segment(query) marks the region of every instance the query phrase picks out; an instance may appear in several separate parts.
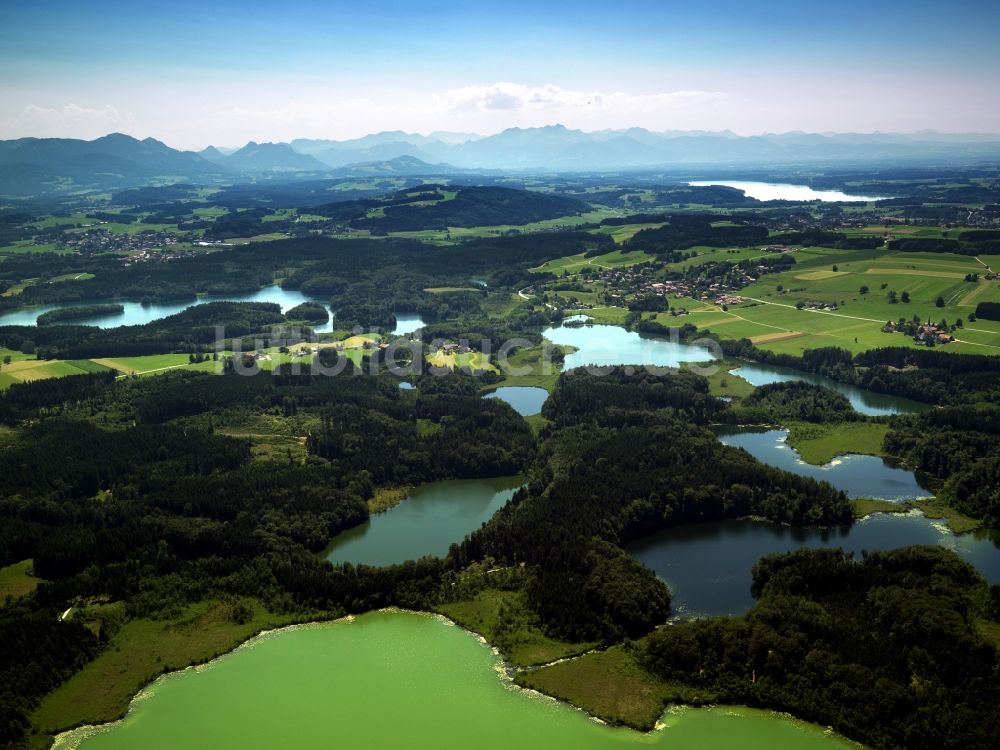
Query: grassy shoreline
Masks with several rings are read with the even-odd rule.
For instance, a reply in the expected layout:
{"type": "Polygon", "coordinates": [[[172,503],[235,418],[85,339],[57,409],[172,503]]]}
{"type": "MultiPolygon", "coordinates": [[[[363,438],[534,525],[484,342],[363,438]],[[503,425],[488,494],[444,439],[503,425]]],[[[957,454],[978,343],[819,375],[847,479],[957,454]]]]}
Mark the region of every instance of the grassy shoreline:
{"type": "Polygon", "coordinates": [[[376,514],[385,512],[395,507],[404,501],[409,495],[413,488],[407,485],[399,487],[387,487],[377,488],[373,498],[369,499],[367,503],[369,514],[376,514]]]}
{"type": "Polygon", "coordinates": [[[946,521],[950,531],[955,534],[963,534],[983,527],[983,522],[967,516],[936,499],[931,498],[909,502],[895,502],[871,498],[859,498],[850,500],[855,519],[859,520],[875,513],[907,513],[914,509],[918,510],[929,519],[946,521]]]}
{"type": "Polygon", "coordinates": [[[206,663],[233,651],[247,641],[269,630],[309,621],[320,621],[320,612],[293,618],[272,614],[257,602],[251,603],[252,615],[246,622],[238,623],[228,619],[228,605],[215,599],[192,604],[180,617],[169,620],[136,619],[126,623],[101,653],[68,680],[44,697],[32,714],[31,747],[49,747],[55,735],[81,726],[105,724],[121,719],[127,712],[134,697],[160,676],[206,663]]]}
{"type": "Polygon", "coordinates": [[[882,446],[890,425],[883,423],[860,421],[830,424],[822,423],[790,422],[784,425],[788,430],[787,443],[798,452],[802,460],[812,465],[825,465],[838,456],[857,454],[888,457],[882,446]]]}

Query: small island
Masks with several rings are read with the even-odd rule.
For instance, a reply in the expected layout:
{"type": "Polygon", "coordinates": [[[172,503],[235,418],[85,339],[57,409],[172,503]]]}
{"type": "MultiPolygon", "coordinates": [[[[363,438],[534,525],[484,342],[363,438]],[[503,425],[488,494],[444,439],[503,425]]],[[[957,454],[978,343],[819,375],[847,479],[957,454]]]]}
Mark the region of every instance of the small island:
{"type": "Polygon", "coordinates": [[[325,323],[329,321],[330,316],[326,308],[322,304],[313,302],[304,302],[288,310],[286,314],[286,318],[291,321],[304,321],[312,323],[325,323]]]}
{"type": "Polygon", "coordinates": [[[60,323],[66,321],[77,320],[109,315],[119,315],[124,313],[124,306],[120,304],[93,304],[56,309],[44,313],[38,316],[37,325],[42,326],[60,323]]]}

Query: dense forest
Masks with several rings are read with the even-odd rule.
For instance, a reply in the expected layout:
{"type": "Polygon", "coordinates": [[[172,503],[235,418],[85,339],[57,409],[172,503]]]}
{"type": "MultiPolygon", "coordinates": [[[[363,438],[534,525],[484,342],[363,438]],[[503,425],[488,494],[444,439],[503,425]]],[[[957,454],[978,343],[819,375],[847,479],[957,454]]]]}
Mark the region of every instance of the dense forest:
{"type": "Polygon", "coordinates": [[[642,634],[665,618],[669,599],[664,586],[620,549],[626,542],[670,525],[755,515],[798,525],[850,523],[852,511],[844,495],[830,486],[763,466],[743,451],[723,446],[706,426],[724,405],[708,395],[705,381],[685,372],[664,379],[641,370],[631,376],[618,369],[603,378],[577,371],[562,375],[556,392],[546,403],[542,414],[550,420],[529,484],[483,528],[453,553],[461,564],[487,556],[510,563],[526,563],[537,568],[537,578],[528,591],[529,599],[551,634],[569,640],[613,640],[642,634]]]}
{"type": "MultiPolygon", "coordinates": [[[[665,525],[753,514],[793,523],[849,523],[851,511],[843,495],[829,487],[761,465],[741,451],[725,447],[704,427],[724,406],[708,394],[704,381],[688,373],[669,378],[617,370],[604,379],[577,373],[564,375],[545,412],[551,424],[538,439],[505,402],[480,399],[475,381],[463,376],[421,378],[415,391],[401,391],[394,377],[318,377],[307,372],[260,377],[176,373],[154,378],[117,380],[103,373],[16,385],[0,398],[0,416],[18,430],[18,441],[0,452],[0,563],[29,559],[44,582],[29,599],[7,605],[0,614],[13,642],[27,638],[33,619],[20,616],[25,607],[51,618],[70,601],[123,601],[127,617],[172,617],[187,604],[212,596],[254,597],[273,611],[358,611],[388,604],[424,607],[443,598],[442,574],[484,557],[527,565],[526,600],[552,634],[607,641],[644,634],[669,614],[669,592],[655,576],[624,553],[621,544],[665,525]],[[375,488],[447,478],[504,475],[530,469],[530,482],[496,518],[442,560],[378,570],[330,565],[316,555],[338,531],[364,521],[375,488]],[[218,433],[214,426],[256,414],[301,421],[309,432],[304,456],[253,457],[247,440],[218,433]]],[[[18,668],[28,676],[50,659],[63,676],[87,662],[111,634],[88,638],[67,622],[50,648],[19,657],[18,668]]],[[[11,740],[20,735],[32,704],[54,684],[47,679],[19,680],[18,694],[5,704],[11,740]]]]}
{"type": "Polygon", "coordinates": [[[913,547],[851,559],[839,550],[807,550],[765,557],[754,567],[755,608],[744,617],[704,619],[657,630],[647,640],[643,656],[647,669],[665,679],[706,689],[714,700],[782,710],[833,729],[878,750],[891,748],[984,750],[995,747],[1000,731],[1000,654],[976,630],[977,617],[997,618],[1000,588],[989,590],[975,571],[951,552],[935,547],[913,547]]]}
{"type": "Polygon", "coordinates": [[[36,575],[46,580],[30,598],[0,608],[5,647],[31,639],[37,616],[48,619],[51,645],[21,651],[9,668],[18,670],[14,692],[2,693],[5,741],[15,740],[25,728],[26,714],[39,697],[94,655],[99,645],[79,623],[58,623],[57,613],[69,602],[123,601],[127,617],[171,617],[187,604],[212,596],[255,597],[273,611],[360,611],[392,603],[419,607],[427,595],[410,591],[414,577],[432,590],[439,583],[443,562],[380,572],[331,567],[316,555],[338,531],[363,522],[369,514],[365,503],[383,483],[411,484],[442,478],[507,475],[522,470],[534,455],[534,441],[526,423],[504,401],[484,401],[462,381],[437,383],[427,394],[399,390],[396,378],[317,377],[307,373],[296,376],[250,377],[180,373],[149,379],[116,380],[103,374],[17,385],[0,399],[6,422],[21,425],[17,441],[0,452],[0,566],[30,558],[36,575]],[[264,462],[253,458],[247,440],[217,434],[212,425],[236,410],[306,419],[316,427],[304,459],[281,455],[264,462]]]}
{"type": "Polygon", "coordinates": [[[716,214],[672,214],[667,217],[668,223],[661,227],[644,229],[624,244],[631,249],[638,249],[657,254],[668,253],[696,246],[722,247],[731,246],[744,246],[768,242],[768,230],[766,226],[744,222],[740,223],[732,222],[720,223],[716,214]]]}
{"type": "MultiPolygon", "coordinates": [[[[176,299],[195,301],[194,291],[209,293],[249,293],[281,276],[283,287],[334,303],[337,327],[393,328],[396,312],[418,312],[426,321],[450,320],[462,326],[464,317],[472,317],[465,332],[480,330],[487,337],[500,339],[526,327],[540,329],[544,320],[528,326],[529,313],[521,312],[499,325],[482,326],[483,317],[474,295],[428,293],[425,288],[469,287],[471,277],[481,278],[492,289],[515,289],[539,278],[526,270],[552,258],[612,243],[609,237],[573,232],[555,234],[542,243],[528,236],[482,238],[444,249],[406,240],[334,240],[318,237],[263,243],[155,265],[149,268],[110,266],[105,259],[71,259],[51,268],[52,273],[94,272],[95,279],[26,287],[15,304],[70,303],[98,298],[126,298],[154,302],[176,299]]],[[[40,358],[82,359],[91,357],[132,356],[173,352],[211,352],[215,341],[215,326],[224,325],[228,339],[266,331],[272,326],[294,321],[322,322],[318,305],[294,308],[284,317],[273,303],[207,303],[144,325],[101,329],[68,323],[58,326],[0,326],[0,346],[22,351],[26,341],[40,358]]],[[[28,270],[13,259],[0,265],[0,274],[19,279],[28,270]]],[[[0,309],[10,304],[8,297],[0,297],[0,309]]]]}
{"type": "Polygon", "coordinates": [[[755,389],[753,393],[732,406],[721,415],[720,420],[734,424],[754,424],[777,423],[787,420],[827,423],[853,421],[863,418],[853,408],[848,399],[841,394],[827,388],[798,381],[790,381],[764,385],[755,389]]]}
{"type": "Polygon", "coordinates": [[[311,213],[328,217],[356,229],[367,229],[374,232],[413,231],[459,227],[506,225],[519,225],[586,212],[590,207],[582,201],[552,194],[497,187],[423,185],[419,188],[398,192],[385,197],[358,201],[340,202],[310,208],[311,213]]]}
{"type": "Polygon", "coordinates": [[[213,302],[190,307],[178,313],[141,325],[102,328],[67,324],[42,327],[20,326],[0,326],[0,346],[23,351],[28,348],[41,359],[82,359],[94,357],[134,356],[170,352],[212,351],[217,341],[217,327],[221,326],[227,339],[266,332],[289,321],[275,303],[213,302]]]}
{"type": "Polygon", "coordinates": [[[39,315],[36,321],[39,326],[49,325],[69,320],[74,320],[105,315],[123,314],[124,306],[120,304],[95,304],[55,309],[39,315]]]}

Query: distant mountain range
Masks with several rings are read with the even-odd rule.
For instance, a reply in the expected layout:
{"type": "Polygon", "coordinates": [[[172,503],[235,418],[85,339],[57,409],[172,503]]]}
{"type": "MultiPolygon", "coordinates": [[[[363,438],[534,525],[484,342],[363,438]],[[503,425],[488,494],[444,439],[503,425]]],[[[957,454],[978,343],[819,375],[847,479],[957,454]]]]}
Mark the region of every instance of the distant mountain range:
{"type": "Polygon", "coordinates": [[[126,135],[115,133],[93,140],[24,138],[10,141],[0,141],[0,195],[31,195],[88,188],[104,189],[140,185],[159,180],[180,181],[207,180],[219,174],[219,168],[196,154],[175,150],[152,138],[138,140],[126,135]]]}
{"type": "Polygon", "coordinates": [[[218,165],[235,172],[262,174],[284,172],[327,172],[329,167],[308,154],[295,151],[289,145],[280,143],[257,143],[251,141],[243,147],[228,155],[210,146],[199,154],[218,165]]]}
{"type": "Polygon", "coordinates": [[[652,131],[641,128],[587,132],[554,125],[536,128],[512,128],[490,136],[442,132],[425,135],[388,131],[348,140],[295,139],[289,143],[249,143],[237,149],[210,146],[200,152],[178,151],[152,138],[141,140],[117,133],[93,140],[25,138],[0,142],[0,195],[23,196],[94,189],[102,190],[174,182],[238,182],[245,179],[326,177],[375,175],[446,176],[469,170],[536,170],[559,171],[641,170],[665,167],[730,166],[734,167],[898,163],[912,165],[949,165],[1000,161],[1000,134],[943,134],[929,131],[912,134],[803,133],[799,132],[741,137],[729,131],[652,131]]]}

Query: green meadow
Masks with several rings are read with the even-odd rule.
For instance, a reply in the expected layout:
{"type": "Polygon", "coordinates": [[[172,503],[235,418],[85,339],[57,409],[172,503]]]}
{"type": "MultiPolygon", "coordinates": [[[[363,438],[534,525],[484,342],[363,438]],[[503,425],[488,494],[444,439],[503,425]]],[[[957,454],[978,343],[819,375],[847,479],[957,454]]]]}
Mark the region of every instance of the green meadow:
{"type": "Polygon", "coordinates": [[[50,360],[22,359],[0,368],[0,390],[18,382],[26,382],[43,379],[104,371],[107,367],[99,363],[89,360],[50,360]]]}
{"type": "Polygon", "coordinates": [[[874,422],[862,421],[841,423],[822,423],[791,422],[785,425],[789,431],[787,442],[807,463],[818,465],[826,464],[838,456],[853,454],[862,454],[884,456],[883,443],[889,428],[888,424],[874,422]]]}
{"type": "Polygon", "coordinates": [[[16,599],[31,593],[43,581],[31,574],[32,560],[28,559],[0,568],[0,605],[9,597],[16,599]]]}
{"type": "Polygon", "coordinates": [[[58,252],[57,244],[51,243],[46,243],[36,244],[29,240],[18,240],[9,245],[0,247],[0,255],[8,255],[30,253],[39,253],[58,252]]]}
{"type": "MultiPolygon", "coordinates": [[[[611,209],[599,208],[592,211],[577,215],[566,216],[520,225],[504,225],[473,227],[452,227],[442,230],[426,230],[390,232],[390,236],[420,240],[441,244],[448,244],[462,240],[477,237],[497,236],[512,231],[528,233],[537,232],[596,223],[606,218],[618,216],[620,212],[611,209]]],[[[362,236],[368,233],[358,233],[362,236]]]]}
{"type": "Polygon", "coordinates": [[[886,321],[918,316],[923,320],[956,322],[961,317],[964,327],[955,333],[956,342],[947,345],[948,351],[979,353],[1000,353],[1000,321],[967,321],[980,301],[1000,301],[1000,282],[980,279],[976,282],[965,281],[966,274],[984,272],[987,265],[1000,266],[995,256],[972,257],[944,254],[836,250],[827,248],[805,248],[795,253],[796,263],[788,272],[765,275],[739,293],[750,300],[725,310],[689,300],[671,301],[674,305],[699,304],[687,320],[701,328],[708,328],[725,338],[750,338],[756,345],[769,350],[792,353],[824,346],[838,346],[857,352],[880,346],[918,346],[905,335],[884,333],[880,330],[886,321]],[[796,303],[835,302],[837,311],[797,310],[796,303]],[[909,302],[901,302],[903,291],[909,295],[909,302]],[[897,303],[890,302],[890,292],[895,292],[897,303]],[[944,306],[936,306],[939,297],[944,306]]]}
{"type": "Polygon", "coordinates": [[[561,276],[566,273],[575,274],[586,268],[605,269],[624,267],[654,260],[654,256],[638,250],[630,252],[615,250],[606,254],[594,257],[586,257],[584,253],[563,257],[549,261],[529,270],[538,273],[547,272],[561,276]]]}

